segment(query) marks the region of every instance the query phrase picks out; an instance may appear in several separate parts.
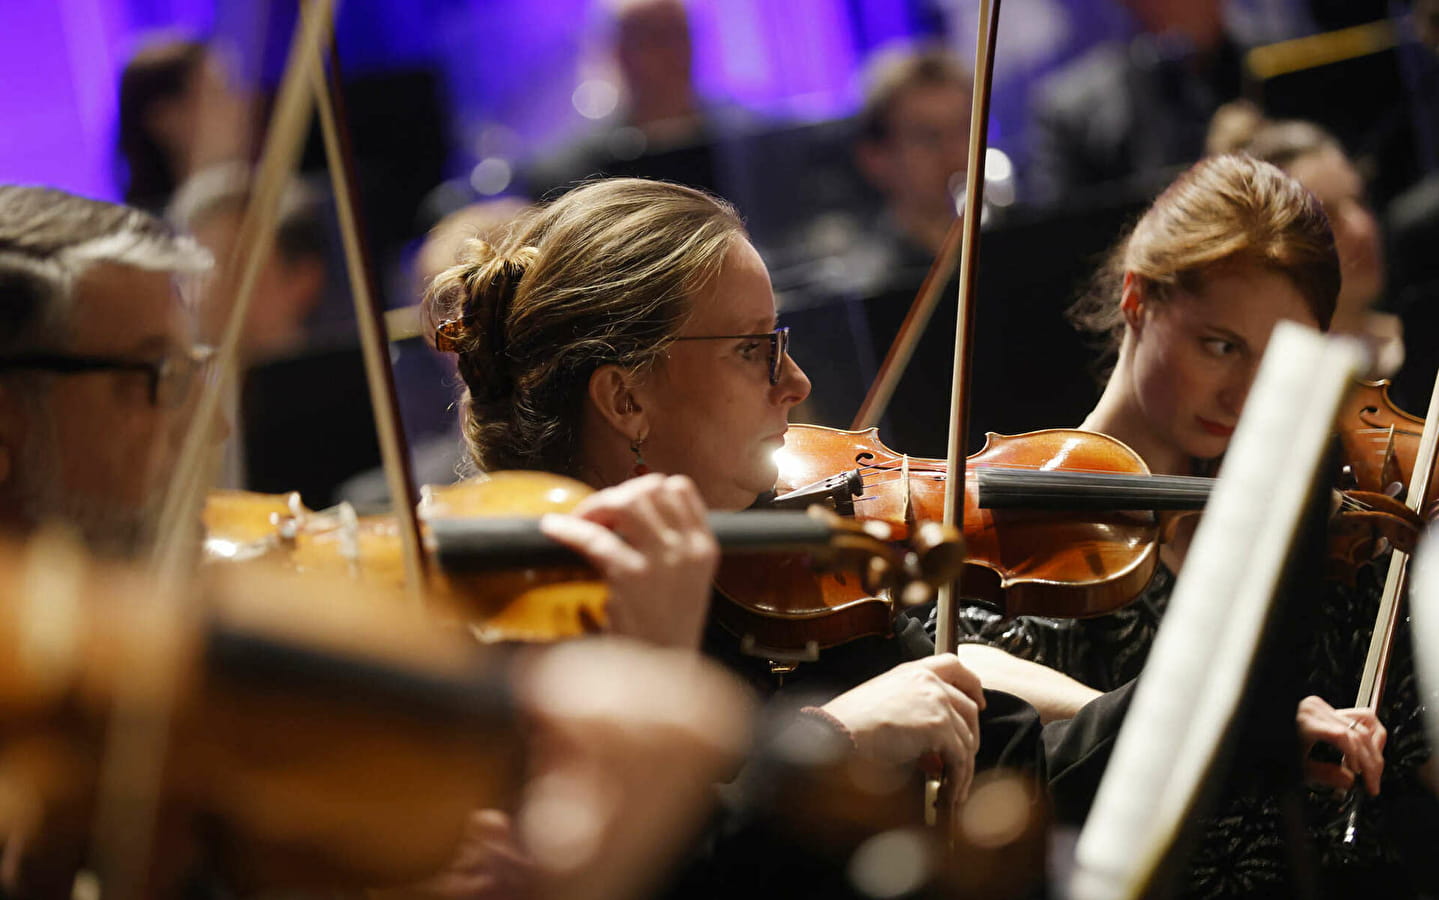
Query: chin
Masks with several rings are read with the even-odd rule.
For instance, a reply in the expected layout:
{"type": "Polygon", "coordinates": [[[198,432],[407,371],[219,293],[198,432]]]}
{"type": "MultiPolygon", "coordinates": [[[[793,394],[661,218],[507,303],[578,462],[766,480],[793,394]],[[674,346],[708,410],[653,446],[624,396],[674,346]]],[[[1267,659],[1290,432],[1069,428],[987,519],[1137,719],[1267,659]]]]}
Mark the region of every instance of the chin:
{"type": "Polygon", "coordinates": [[[706,495],[706,501],[714,510],[742,510],[751,506],[761,495],[774,489],[777,473],[776,467],[771,464],[732,480],[715,496],[706,495]]]}
{"type": "Polygon", "coordinates": [[[774,457],[778,450],[771,451],[767,450],[763,454],[761,459],[752,470],[751,477],[745,480],[747,487],[753,487],[757,495],[774,489],[778,477],[779,467],[774,457]]]}
{"type": "Polygon", "coordinates": [[[1222,457],[1227,451],[1233,436],[1222,438],[1206,434],[1192,441],[1186,451],[1190,457],[1200,460],[1209,461],[1222,457]]]}

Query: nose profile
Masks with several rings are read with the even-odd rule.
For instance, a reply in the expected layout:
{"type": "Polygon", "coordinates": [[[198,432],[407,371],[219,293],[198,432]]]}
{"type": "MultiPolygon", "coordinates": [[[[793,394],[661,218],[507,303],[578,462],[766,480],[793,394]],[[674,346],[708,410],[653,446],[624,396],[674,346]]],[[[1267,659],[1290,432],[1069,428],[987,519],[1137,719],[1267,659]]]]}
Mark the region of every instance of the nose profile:
{"type": "Polygon", "coordinates": [[[1220,391],[1218,397],[1221,408],[1227,413],[1237,419],[1242,412],[1256,373],[1255,367],[1251,365],[1238,368],[1229,378],[1220,391]]]}
{"type": "Polygon", "coordinates": [[[810,394],[812,387],[811,381],[796,361],[786,352],[782,366],[780,379],[775,389],[778,393],[779,402],[789,405],[795,405],[803,401],[810,394]]]}

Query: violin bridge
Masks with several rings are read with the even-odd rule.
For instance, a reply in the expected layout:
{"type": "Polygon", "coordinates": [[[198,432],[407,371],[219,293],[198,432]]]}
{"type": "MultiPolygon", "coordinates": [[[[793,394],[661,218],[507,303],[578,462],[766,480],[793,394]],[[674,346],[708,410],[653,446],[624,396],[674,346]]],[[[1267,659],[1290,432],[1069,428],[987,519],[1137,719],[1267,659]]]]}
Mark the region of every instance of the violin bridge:
{"type": "Polygon", "coordinates": [[[1383,452],[1383,461],[1381,466],[1380,485],[1379,490],[1384,493],[1391,485],[1398,484],[1403,485],[1404,477],[1398,463],[1395,439],[1395,428],[1391,425],[1388,430],[1385,446],[1383,452]]]}
{"type": "Polygon", "coordinates": [[[902,496],[903,500],[903,520],[912,533],[916,523],[910,480],[910,458],[909,454],[904,454],[901,459],[902,496]]]}

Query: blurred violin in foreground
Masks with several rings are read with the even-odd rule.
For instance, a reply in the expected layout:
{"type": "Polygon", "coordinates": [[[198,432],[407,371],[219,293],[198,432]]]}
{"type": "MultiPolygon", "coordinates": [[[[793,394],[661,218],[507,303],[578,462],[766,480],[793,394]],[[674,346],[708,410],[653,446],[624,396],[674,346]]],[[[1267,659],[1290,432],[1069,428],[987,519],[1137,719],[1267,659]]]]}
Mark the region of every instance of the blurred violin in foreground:
{"type": "Polygon", "coordinates": [[[166,597],[148,577],[90,562],[66,544],[41,538],[22,551],[0,546],[0,746],[9,805],[4,826],[21,890],[68,882],[87,855],[103,877],[130,872],[130,892],[107,880],[106,889],[141,897],[167,893],[198,869],[239,890],[376,885],[412,879],[432,873],[447,861],[473,808],[512,806],[523,782],[519,718],[499,655],[425,625],[392,604],[364,602],[364,590],[349,584],[344,602],[298,603],[317,583],[275,573],[211,571],[203,586],[166,597]]]}

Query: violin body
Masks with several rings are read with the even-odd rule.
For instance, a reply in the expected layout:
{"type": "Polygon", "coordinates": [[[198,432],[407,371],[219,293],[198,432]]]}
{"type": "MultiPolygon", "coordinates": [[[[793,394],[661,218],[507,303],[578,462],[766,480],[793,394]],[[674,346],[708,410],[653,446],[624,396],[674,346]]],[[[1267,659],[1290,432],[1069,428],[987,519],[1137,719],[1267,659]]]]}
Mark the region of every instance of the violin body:
{"type": "MultiPolygon", "coordinates": [[[[1389,397],[1387,381],[1361,381],[1355,383],[1341,407],[1338,428],[1345,461],[1359,490],[1384,493],[1396,482],[1406,487],[1412,482],[1420,438],[1425,424],[1422,418],[1398,408],[1389,397]]],[[[1439,480],[1431,478],[1429,488],[1419,509],[1429,510],[1439,496],[1439,480]]]]}
{"type": "MultiPolygon", "coordinates": [[[[1094,616],[1114,610],[1135,597],[1152,576],[1158,561],[1158,524],[1153,514],[1139,511],[1063,512],[1012,509],[979,509],[973,473],[966,477],[964,525],[966,560],[960,585],[961,595],[999,605],[1009,615],[1094,616]]],[[[898,537],[907,537],[918,523],[942,519],[945,472],[944,461],[909,457],[891,450],[879,440],[876,429],[845,431],[817,426],[792,425],[777,456],[780,490],[809,484],[846,469],[861,469],[865,492],[854,500],[856,517],[886,521],[898,537]]],[[[968,472],[986,467],[1140,474],[1149,474],[1142,460],[1124,444],[1107,436],[1072,429],[1053,429],[1015,436],[990,435],[985,447],[968,459],[968,472]]],[[[824,603],[829,608],[849,611],[857,601],[854,586],[826,577],[824,603]]],[[[798,615],[814,615],[817,610],[800,610],[798,615]]]]}

